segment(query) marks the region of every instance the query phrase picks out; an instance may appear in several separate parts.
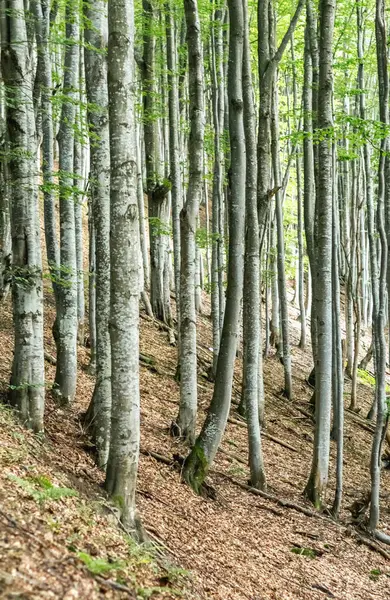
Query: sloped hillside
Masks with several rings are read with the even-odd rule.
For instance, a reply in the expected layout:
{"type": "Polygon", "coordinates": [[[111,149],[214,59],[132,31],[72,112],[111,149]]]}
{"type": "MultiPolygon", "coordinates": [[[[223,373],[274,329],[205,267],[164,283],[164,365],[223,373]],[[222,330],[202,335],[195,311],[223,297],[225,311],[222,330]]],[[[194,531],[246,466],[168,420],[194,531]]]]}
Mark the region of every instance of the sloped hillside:
{"type": "MultiPolygon", "coordinates": [[[[346,411],[345,490],[342,524],[335,524],[328,515],[316,515],[302,495],[310,463],[313,437],[308,405],[311,392],[304,379],[310,367],[310,354],[293,346],[294,400],[288,403],[280,393],[283,381],[282,367],[274,356],[265,362],[266,406],[266,426],[263,442],[270,497],[262,497],[244,489],[248,479],[246,427],[233,410],[240,397],[240,359],[236,367],[232,411],[222,446],[208,480],[214,491],[214,499],[197,497],[180,480],[180,473],[172,457],[185,455],[186,447],[169,437],[167,429],[177,410],[178,386],[174,379],[177,348],[170,346],[166,332],[143,315],[141,319],[141,351],[154,359],[152,365],[141,366],[141,453],[137,502],[152,544],[139,548],[122,531],[102,489],[103,474],[95,467],[81,419],[92,394],[93,380],[87,371],[88,350],[80,348],[77,400],[69,410],[55,406],[47,389],[46,437],[39,440],[16,424],[8,408],[0,408],[1,445],[0,450],[0,598],[36,599],[41,598],[172,598],[236,600],[275,600],[336,598],[340,600],[387,599],[390,588],[390,561],[385,558],[386,550],[370,549],[351,525],[350,505],[369,489],[370,425],[346,411]]],[[[209,402],[213,388],[204,375],[211,360],[211,323],[206,313],[199,320],[199,426],[209,402]]],[[[9,305],[5,305],[0,315],[0,366],[1,394],[5,398],[12,354],[12,319],[9,305]]],[[[381,508],[384,530],[390,531],[390,474],[384,470],[381,508]]],[[[48,356],[55,354],[50,328],[54,313],[51,294],[46,293],[46,349],[48,356]]],[[[361,382],[359,392],[363,415],[368,410],[372,389],[361,382]]],[[[47,382],[53,381],[54,366],[47,361],[47,382]]],[[[334,472],[334,447],[330,471],[334,472]]],[[[328,491],[331,499],[334,478],[328,491]]],[[[292,324],[296,316],[291,307],[292,324]]]]}

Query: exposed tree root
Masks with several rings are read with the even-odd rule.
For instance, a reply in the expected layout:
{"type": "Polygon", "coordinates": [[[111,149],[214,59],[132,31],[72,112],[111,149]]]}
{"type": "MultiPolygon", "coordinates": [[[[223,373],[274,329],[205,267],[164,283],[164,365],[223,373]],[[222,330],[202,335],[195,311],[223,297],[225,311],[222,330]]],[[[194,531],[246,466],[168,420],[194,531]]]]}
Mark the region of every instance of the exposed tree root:
{"type": "Polygon", "coordinates": [[[347,528],[347,530],[355,536],[357,540],[368,547],[372,550],[378,552],[381,556],[390,561],[390,553],[385,550],[377,543],[373,539],[362,534],[355,529],[347,528]]]}

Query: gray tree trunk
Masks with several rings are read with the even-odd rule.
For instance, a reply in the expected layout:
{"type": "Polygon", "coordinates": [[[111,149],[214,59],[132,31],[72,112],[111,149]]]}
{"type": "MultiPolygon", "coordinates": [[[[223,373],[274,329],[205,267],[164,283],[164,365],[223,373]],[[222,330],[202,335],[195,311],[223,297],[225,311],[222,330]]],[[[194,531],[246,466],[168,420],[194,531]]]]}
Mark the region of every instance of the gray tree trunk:
{"type": "Polygon", "coordinates": [[[187,28],[187,36],[189,71],[190,122],[191,126],[188,148],[189,156],[189,181],[186,199],[180,217],[181,257],[180,286],[180,401],[178,417],[172,428],[173,434],[179,435],[191,443],[194,441],[197,409],[197,364],[196,331],[195,285],[196,263],[196,243],[195,239],[197,219],[203,186],[203,142],[204,138],[203,73],[203,59],[200,24],[196,0],[185,0],[185,13],[187,28]]]}
{"type": "Polygon", "coordinates": [[[155,70],[156,54],[156,38],[154,30],[157,17],[157,11],[154,5],[154,0],[143,0],[144,19],[142,73],[143,104],[144,112],[144,132],[146,175],[146,190],[148,197],[149,231],[150,249],[150,297],[152,309],[155,317],[170,325],[172,321],[170,303],[164,292],[164,271],[168,275],[165,269],[166,250],[168,242],[168,195],[171,185],[164,177],[160,152],[159,123],[156,115],[157,79],[155,70]]]}
{"type": "Polygon", "coordinates": [[[53,175],[54,168],[53,151],[54,139],[52,107],[52,67],[49,44],[50,28],[50,2],[46,0],[34,0],[33,5],[35,19],[37,50],[40,62],[38,79],[41,98],[41,108],[40,113],[42,133],[42,166],[44,209],[45,239],[48,264],[52,275],[54,291],[56,278],[60,260],[59,247],[57,237],[55,202],[55,191],[53,175]]]}
{"type": "Polygon", "coordinates": [[[338,207],[337,194],[336,153],[335,143],[333,146],[333,199],[332,236],[333,234],[332,260],[332,320],[333,352],[332,356],[333,366],[333,391],[332,389],[334,412],[333,417],[334,425],[333,430],[337,445],[336,472],[336,488],[332,511],[335,517],[338,518],[341,507],[343,487],[343,464],[344,430],[344,371],[342,347],[340,316],[340,295],[339,266],[339,253],[340,235],[337,226],[338,207]]]}
{"type": "MultiPolygon", "coordinates": [[[[9,185],[9,176],[7,163],[4,159],[0,166],[0,302],[5,298],[9,290],[10,274],[9,270],[11,265],[12,257],[12,246],[11,233],[10,210],[9,185]]],[[[7,124],[0,115],[0,153],[6,155],[7,149],[7,143],[6,136],[7,124]]]]}
{"type": "Polygon", "coordinates": [[[57,348],[57,361],[54,390],[61,402],[66,403],[73,401],[76,391],[77,367],[77,268],[75,222],[75,196],[73,192],[74,148],[74,132],[76,112],[77,90],[79,82],[79,8],[75,0],[68,0],[66,6],[66,36],[64,70],[63,99],[58,137],[59,151],[59,171],[60,237],[60,267],[56,298],[57,310],[56,319],[53,330],[57,348]]]}
{"type": "Polygon", "coordinates": [[[111,297],[110,316],[112,411],[110,448],[106,476],[105,487],[119,509],[121,520],[133,530],[135,536],[139,536],[138,519],[135,506],[135,497],[140,438],[139,352],[139,234],[137,196],[136,133],[134,103],[135,66],[134,61],[134,9],[133,0],[108,0],[108,85],[110,136],[110,223],[111,297]]]}
{"type": "MultiPolygon", "coordinates": [[[[373,310],[374,337],[376,348],[375,366],[376,370],[376,395],[377,413],[375,430],[373,438],[370,469],[371,475],[371,496],[369,522],[369,528],[373,532],[378,528],[379,520],[381,451],[387,425],[386,412],[386,359],[387,355],[385,329],[387,268],[388,252],[384,218],[388,210],[389,192],[387,188],[386,168],[387,154],[389,146],[387,134],[384,133],[381,142],[378,172],[378,193],[377,224],[381,247],[380,252],[380,268],[378,302],[377,310],[373,310]]],[[[379,97],[379,106],[380,120],[384,126],[388,126],[389,116],[389,92],[387,46],[387,36],[385,14],[385,0],[377,0],[375,24],[379,97]]]]}
{"type": "MultiPolygon", "coordinates": [[[[317,210],[317,243],[315,295],[318,341],[315,375],[316,421],[312,468],[305,492],[311,501],[318,507],[324,503],[328,478],[330,439],[330,425],[332,382],[332,219],[333,208],[332,203],[333,190],[332,181],[332,145],[326,136],[319,143],[318,195],[317,210]]],[[[335,0],[321,0],[320,9],[320,35],[319,40],[320,64],[318,98],[318,130],[332,131],[333,124],[332,107],[333,81],[333,56],[332,52],[335,10],[335,0]]]]}
{"type": "MultiPolygon", "coordinates": [[[[83,232],[83,211],[84,189],[82,155],[82,144],[79,138],[80,134],[75,135],[74,146],[74,154],[73,183],[75,191],[75,204],[74,208],[75,216],[76,261],[77,267],[77,311],[78,331],[77,336],[79,344],[84,345],[85,311],[84,284],[84,255],[83,232]]],[[[76,110],[76,127],[80,127],[81,120],[80,109],[80,105],[76,110]]],[[[79,86],[82,81],[79,79],[79,86]]]]}
{"type": "MultiPolygon", "coordinates": [[[[180,267],[181,263],[180,254],[180,212],[183,205],[180,160],[179,133],[179,101],[177,67],[177,49],[172,5],[169,2],[166,7],[166,26],[167,56],[169,99],[168,103],[169,117],[170,176],[172,186],[171,189],[172,213],[173,243],[174,275],[175,286],[176,306],[177,328],[180,333],[180,267]]],[[[180,357],[179,350],[180,344],[178,344],[178,358],[180,357]]]]}
{"type": "Polygon", "coordinates": [[[243,284],[243,276],[244,262],[243,258],[244,222],[245,211],[243,190],[245,186],[245,141],[243,121],[242,66],[244,29],[243,24],[243,13],[241,0],[229,0],[230,25],[228,87],[229,111],[229,124],[231,159],[229,200],[229,255],[226,303],[221,341],[213,396],[206,420],[191,452],[184,463],[183,477],[198,493],[215,456],[225,429],[230,407],[234,366],[236,354],[243,284]]]}
{"type": "Polygon", "coordinates": [[[261,442],[259,400],[262,395],[262,363],[260,364],[262,350],[261,345],[261,320],[260,307],[261,303],[260,288],[260,264],[259,231],[257,209],[257,166],[256,143],[256,117],[252,84],[247,0],[243,0],[244,37],[243,56],[243,97],[245,142],[246,146],[245,227],[245,247],[243,317],[243,341],[244,345],[243,368],[243,400],[246,412],[248,427],[249,461],[252,487],[266,490],[266,481],[261,442]]]}
{"type": "Polygon", "coordinates": [[[211,66],[212,88],[212,107],[214,134],[214,158],[212,200],[212,247],[211,270],[211,306],[213,329],[213,376],[215,377],[219,350],[221,329],[220,324],[220,319],[223,308],[220,303],[221,268],[223,259],[223,233],[220,226],[223,204],[223,153],[221,145],[221,136],[223,131],[224,99],[223,40],[223,13],[222,9],[216,9],[211,33],[211,66]]]}
{"type": "Polygon", "coordinates": [[[316,104],[316,89],[313,85],[313,65],[317,52],[317,47],[312,48],[311,39],[311,30],[313,26],[311,15],[311,0],[307,1],[307,14],[305,32],[304,65],[304,77],[302,97],[303,107],[303,122],[305,135],[303,142],[303,164],[304,168],[303,187],[304,223],[307,252],[309,260],[311,280],[310,292],[311,306],[309,311],[313,361],[315,366],[317,351],[317,321],[315,313],[315,279],[316,267],[315,244],[315,216],[316,194],[315,173],[313,139],[313,111],[316,104]]]}
{"type": "Polygon", "coordinates": [[[111,411],[111,353],[109,329],[110,301],[110,151],[108,109],[107,64],[105,53],[107,46],[107,6],[104,0],[94,0],[85,4],[85,16],[91,27],[85,29],[85,39],[87,43],[84,52],[87,99],[90,105],[88,120],[91,133],[90,154],[90,187],[95,243],[96,279],[96,378],[91,407],[89,413],[92,429],[97,451],[97,464],[102,468],[107,464],[110,441],[111,411]]]}
{"type": "Polygon", "coordinates": [[[6,116],[9,164],[9,189],[11,206],[12,266],[11,264],[14,332],[14,353],[11,378],[11,401],[23,423],[35,432],[43,431],[45,389],[44,366],[42,274],[38,193],[36,172],[37,150],[32,90],[31,61],[28,51],[24,6],[22,0],[2,0],[0,14],[2,51],[1,56],[1,69],[6,91],[6,116]]]}
{"type": "Polygon", "coordinates": [[[291,358],[291,354],[289,334],[288,311],[287,290],[285,268],[285,252],[284,239],[283,218],[282,195],[280,191],[282,183],[281,178],[279,153],[280,155],[279,142],[278,109],[278,96],[275,79],[273,83],[274,87],[272,108],[271,129],[271,146],[274,180],[274,185],[276,190],[275,199],[275,208],[277,231],[277,256],[278,288],[280,305],[282,336],[282,352],[284,371],[284,393],[288,399],[292,399],[293,394],[292,387],[291,358]]]}

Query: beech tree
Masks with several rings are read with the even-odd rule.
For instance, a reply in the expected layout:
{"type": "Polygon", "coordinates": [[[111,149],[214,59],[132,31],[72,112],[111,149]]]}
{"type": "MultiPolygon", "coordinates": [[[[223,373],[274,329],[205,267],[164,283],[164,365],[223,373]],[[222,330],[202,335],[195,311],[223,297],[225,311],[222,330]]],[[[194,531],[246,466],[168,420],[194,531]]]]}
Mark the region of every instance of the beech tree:
{"type": "Polygon", "coordinates": [[[103,1],[95,0],[86,3],[84,7],[86,18],[91,25],[85,29],[85,39],[88,44],[85,48],[85,64],[86,88],[89,107],[88,117],[90,134],[90,187],[96,272],[95,286],[96,290],[96,308],[95,312],[96,330],[96,382],[88,418],[91,423],[98,454],[98,465],[103,467],[107,464],[110,436],[111,406],[111,352],[109,332],[110,297],[110,159],[107,76],[107,60],[104,53],[107,48],[107,21],[106,6],[103,1]]]}
{"type": "Polygon", "coordinates": [[[206,420],[192,450],[184,464],[183,477],[195,490],[199,492],[216,453],[226,426],[230,406],[234,363],[236,354],[243,280],[243,247],[245,207],[242,191],[245,186],[245,144],[243,116],[242,67],[244,30],[243,12],[241,0],[229,0],[228,6],[230,15],[228,89],[230,150],[231,154],[229,201],[229,252],[228,279],[224,320],[218,358],[213,397],[208,411],[206,420]]]}
{"type": "Polygon", "coordinates": [[[74,0],[67,0],[66,7],[66,31],[63,88],[64,99],[62,105],[58,135],[59,157],[60,257],[60,264],[58,280],[56,287],[56,319],[53,330],[57,351],[56,373],[54,390],[61,402],[68,403],[73,401],[76,392],[77,370],[77,333],[78,329],[77,306],[77,266],[75,220],[75,198],[73,177],[74,165],[74,134],[75,128],[77,92],[79,83],[79,47],[80,35],[78,3],[74,0]]]}
{"type": "Polygon", "coordinates": [[[332,379],[332,222],[333,205],[332,200],[333,181],[332,160],[332,145],[328,132],[333,130],[332,100],[333,78],[332,52],[335,10],[335,2],[331,0],[321,0],[319,12],[319,54],[318,125],[319,138],[318,151],[318,195],[316,205],[316,243],[317,247],[316,258],[316,271],[315,298],[317,326],[317,352],[315,370],[316,421],[312,468],[305,491],[307,495],[318,507],[324,503],[328,477],[330,436],[330,427],[332,379]]]}
{"type": "Polygon", "coordinates": [[[141,535],[140,526],[135,507],[135,496],[140,440],[139,421],[140,417],[139,376],[139,268],[139,236],[137,194],[136,136],[134,105],[134,6],[132,0],[108,0],[108,92],[110,151],[110,261],[111,265],[110,306],[111,372],[112,408],[110,446],[105,483],[106,489],[118,507],[121,519],[137,536],[141,535]],[[122,115],[127,115],[127,120],[123,119],[122,115]]]}
{"type": "MultiPolygon", "coordinates": [[[[37,433],[43,431],[45,388],[43,334],[43,297],[42,266],[36,162],[37,149],[32,91],[31,60],[26,42],[27,32],[23,1],[18,0],[1,3],[1,67],[6,93],[6,123],[9,146],[7,150],[9,178],[7,184],[12,199],[11,206],[12,261],[10,265],[8,251],[4,256],[12,283],[12,297],[14,332],[14,352],[10,385],[10,399],[23,423],[37,433]]],[[[3,212],[3,227],[7,227],[7,206],[3,212]]],[[[3,238],[7,240],[6,230],[3,238]]]]}
{"type": "Polygon", "coordinates": [[[189,182],[186,200],[180,215],[181,258],[180,283],[180,399],[179,414],[176,422],[173,427],[173,432],[187,439],[192,443],[194,441],[197,409],[197,364],[195,290],[196,247],[195,239],[197,218],[203,185],[203,148],[204,126],[203,89],[203,67],[200,25],[196,0],[185,1],[185,12],[187,28],[188,59],[189,69],[189,106],[191,127],[188,146],[189,156],[189,182]]]}

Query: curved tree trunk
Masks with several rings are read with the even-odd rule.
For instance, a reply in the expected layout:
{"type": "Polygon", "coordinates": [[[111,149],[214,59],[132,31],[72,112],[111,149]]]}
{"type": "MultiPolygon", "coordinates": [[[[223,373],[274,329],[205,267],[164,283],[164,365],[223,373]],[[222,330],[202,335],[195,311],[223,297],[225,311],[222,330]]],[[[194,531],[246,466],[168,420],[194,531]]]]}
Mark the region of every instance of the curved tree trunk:
{"type": "Polygon", "coordinates": [[[183,478],[199,493],[210,466],[214,459],[225,429],[230,407],[234,366],[239,332],[239,321],[242,295],[244,262],[243,257],[244,217],[245,211],[243,190],[245,186],[245,143],[243,119],[242,70],[243,44],[243,13],[241,0],[229,0],[230,28],[229,51],[228,92],[229,106],[229,125],[231,156],[229,202],[229,251],[228,278],[225,313],[213,396],[206,420],[191,452],[184,463],[183,478]]]}

